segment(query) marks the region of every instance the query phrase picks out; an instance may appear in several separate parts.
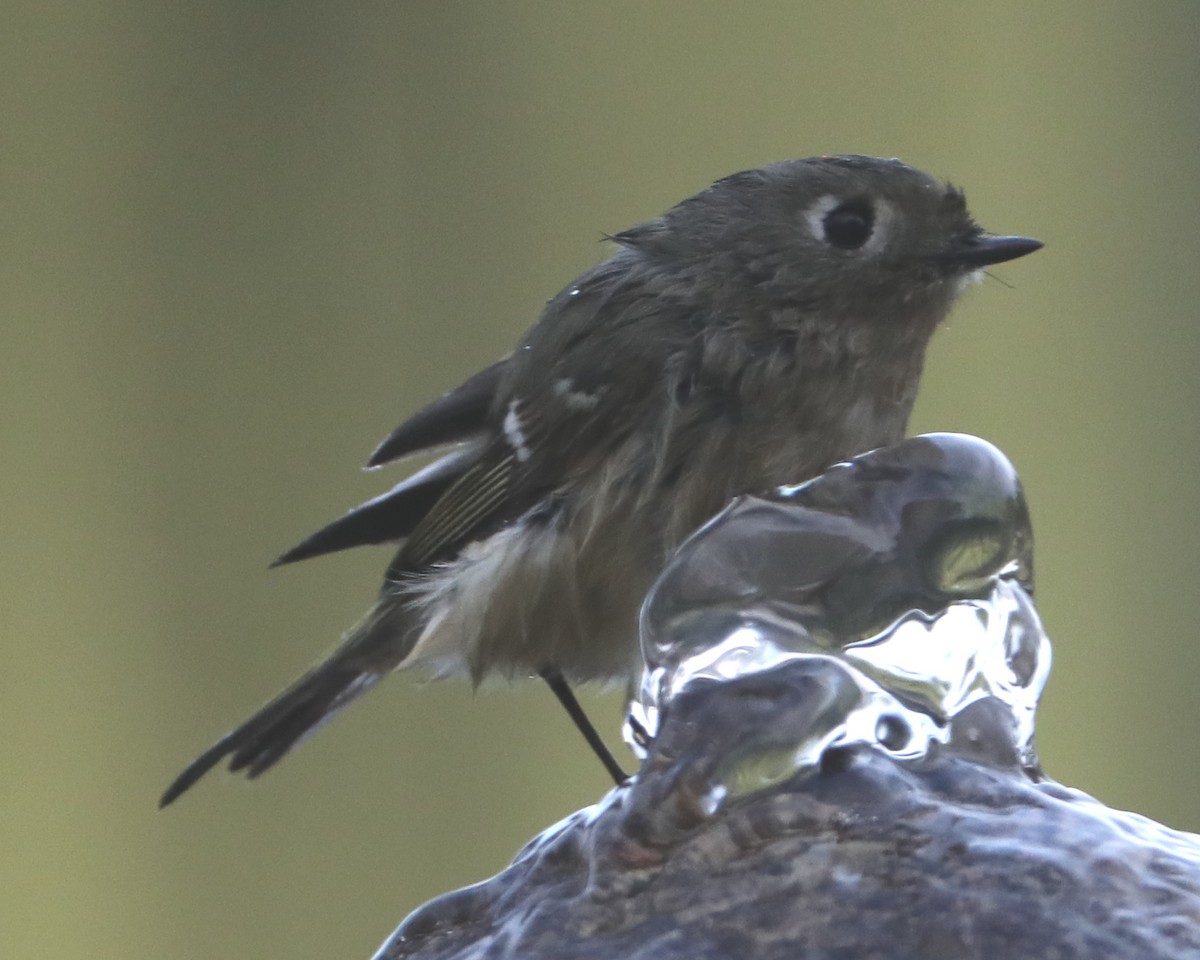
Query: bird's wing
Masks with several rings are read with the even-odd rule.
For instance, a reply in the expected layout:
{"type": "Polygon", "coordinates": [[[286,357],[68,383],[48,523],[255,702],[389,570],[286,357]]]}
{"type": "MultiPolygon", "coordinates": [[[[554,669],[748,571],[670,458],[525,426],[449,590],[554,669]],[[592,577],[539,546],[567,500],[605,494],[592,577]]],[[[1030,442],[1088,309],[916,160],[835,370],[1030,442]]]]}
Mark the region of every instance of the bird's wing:
{"type": "Polygon", "coordinates": [[[403,422],[376,448],[367,465],[372,468],[427,450],[458,444],[458,448],[397,485],[392,490],[357,507],[282,554],[271,566],[278,566],[361,545],[395,542],[408,536],[434,504],[479,457],[486,444],[489,413],[511,358],[506,357],[472,376],[403,422]]]}
{"type": "MultiPolygon", "coordinates": [[[[484,538],[539,505],[578,470],[582,439],[596,432],[596,426],[607,418],[607,405],[599,401],[586,409],[573,408],[540,384],[531,393],[510,395],[499,414],[488,445],[476,461],[440,496],[404,542],[387,574],[390,581],[452,557],[467,543],[484,538]]],[[[613,422],[611,434],[619,433],[622,426],[613,422]]]]}
{"type": "Polygon", "coordinates": [[[466,543],[483,538],[537,507],[553,505],[571,481],[598,469],[607,454],[628,437],[647,410],[656,410],[654,399],[640,396],[648,391],[666,392],[663,382],[664,337],[631,338],[623,327],[641,321],[656,322],[655,299],[627,289],[623,295],[613,295],[611,275],[608,283],[581,284],[552,301],[544,318],[515,354],[492,411],[487,445],[480,456],[443,494],[406,539],[387,574],[390,581],[453,557],[466,543]]]}
{"type": "Polygon", "coordinates": [[[479,459],[483,446],[480,441],[468,442],[409,477],[387,492],[351,510],[342,517],[317,531],[276,559],[270,566],[275,567],[357,546],[395,542],[408,536],[444,493],[479,459]]]}
{"type": "Polygon", "coordinates": [[[377,447],[368,461],[367,467],[374,468],[421,451],[469,440],[485,432],[489,412],[511,358],[506,357],[468,378],[460,385],[429,404],[395,428],[377,447]]]}
{"type": "Polygon", "coordinates": [[[403,544],[388,572],[387,580],[395,580],[405,572],[413,572],[453,555],[465,543],[482,535],[485,529],[498,527],[528,507],[515,481],[516,459],[503,445],[494,445],[486,454],[448,489],[432,506],[403,544]]]}
{"type": "Polygon", "coordinates": [[[462,446],[378,498],[363,504],[280,556],[276,566],[359,545],[404,541],[388,573],[389,581],[454,556],[463,545],[486,536],[531,509],[571,477],[583,474],[633,428],[627,411],[639,409],[636,394],[660,383],[664,337],[630,338],[627,325],[658,321],[660,302],[628,274],[629,257],[619,257],[602,264],[552,300],[542,318],[516,352],[475,375],[401,424],[378,448],[368,464],[374,466],[428,448],[459,442],[462,446]]]}

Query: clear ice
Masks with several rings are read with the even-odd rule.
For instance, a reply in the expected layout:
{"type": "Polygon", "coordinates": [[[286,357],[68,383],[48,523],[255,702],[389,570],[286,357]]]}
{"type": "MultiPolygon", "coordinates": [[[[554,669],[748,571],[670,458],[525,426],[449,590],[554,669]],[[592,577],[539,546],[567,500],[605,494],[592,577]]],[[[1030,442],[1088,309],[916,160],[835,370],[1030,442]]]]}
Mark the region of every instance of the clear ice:
{"type": "Polygon", "coordinates": [[[984,760],[1036,772],[1035,710],[1050,667],[1050,646],[1033,605],[1032,536],[1027,507],[1015,469],[998,449],[978,437],[931,433],[858,456],[801,485],[781,487],[768,497],[742,496],[687,540],[666,568],[642,606],[641,631],[646,668],[625,725],[626,739],[643,759],[674,699],[687,689],[805,662],[820,675],[827,694],[804,733],[784,742],[768,736],[728,758],[709,803],[768,787],[819,765],[828,749],[866,743],[903,761],[917,761],[942,744],[984,760]]]}

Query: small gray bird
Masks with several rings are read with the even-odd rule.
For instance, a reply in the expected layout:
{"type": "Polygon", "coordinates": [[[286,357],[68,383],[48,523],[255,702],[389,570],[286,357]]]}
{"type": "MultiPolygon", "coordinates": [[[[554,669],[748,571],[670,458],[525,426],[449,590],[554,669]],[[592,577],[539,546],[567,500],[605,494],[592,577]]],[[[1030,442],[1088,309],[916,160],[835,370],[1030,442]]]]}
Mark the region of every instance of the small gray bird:
{"type": "MultiPolygon", "coordinates": [[[[854,155],[787,161],[726,177],[655,219],[610,237],[620,249],[554,297],[515,351],[416,413],[382,442],[368,463],[374,467],[434,448],[451,448],[445,456],[307,539],[275,561],[278,565],[362,544],[400,543],[375,605],[330,655],[185,769],[161,798],[166,806],[227,755],[232,769],[258,776],[324,721],[394,670],[416,668],[434,677],[544,676],[585,731],[568,684],[594,680],[629,680],[639,673],[638,610],[651,581],[683,538],[736,496],[809,479],[840,459],[902,439],[915,398],[927,343],[959,292],[986,267],[1036,251],[1039,240],[986,234],[970,217],[962,193],[899,161],[854,155]]],[[[591,732],[590,740],[617,779],[624,775],[591,732]]]]}

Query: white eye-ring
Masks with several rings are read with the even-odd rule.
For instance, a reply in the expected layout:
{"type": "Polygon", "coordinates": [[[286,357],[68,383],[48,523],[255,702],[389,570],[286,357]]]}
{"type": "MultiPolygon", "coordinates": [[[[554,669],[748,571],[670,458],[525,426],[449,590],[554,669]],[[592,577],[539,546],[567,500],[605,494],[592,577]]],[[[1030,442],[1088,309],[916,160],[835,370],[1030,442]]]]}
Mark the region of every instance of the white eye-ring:
{"type": "Polygon", "coordinates": [[[807,209],[803,215],[813,235],[819,240],[841,250],[873,252],[883,247],[893,215],[891,207],[880,201],[872,201],[864,197],[844,198],[830,194],[822,197],[807,209]]]}

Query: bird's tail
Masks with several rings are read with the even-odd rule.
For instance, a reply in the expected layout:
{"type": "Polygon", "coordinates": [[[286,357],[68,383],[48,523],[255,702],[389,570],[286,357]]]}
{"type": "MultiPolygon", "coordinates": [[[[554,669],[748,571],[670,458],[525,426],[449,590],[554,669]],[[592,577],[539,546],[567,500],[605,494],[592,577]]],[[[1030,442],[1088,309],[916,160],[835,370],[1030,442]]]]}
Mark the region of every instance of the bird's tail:
{"type": "Polygon", "coordinates": [[[171,803],[228,755],[230,770],[254,778],[272,766],[297,744],[357,698],[398,665],[409,645],[403,627],[392,622],[397,607],[381,602],[361,623],[351,630],[345,642],[327,658],[315,666],[243,724],[222,738],[183,770],[169,786],[159,801],[160,809],[171,803]]]}

